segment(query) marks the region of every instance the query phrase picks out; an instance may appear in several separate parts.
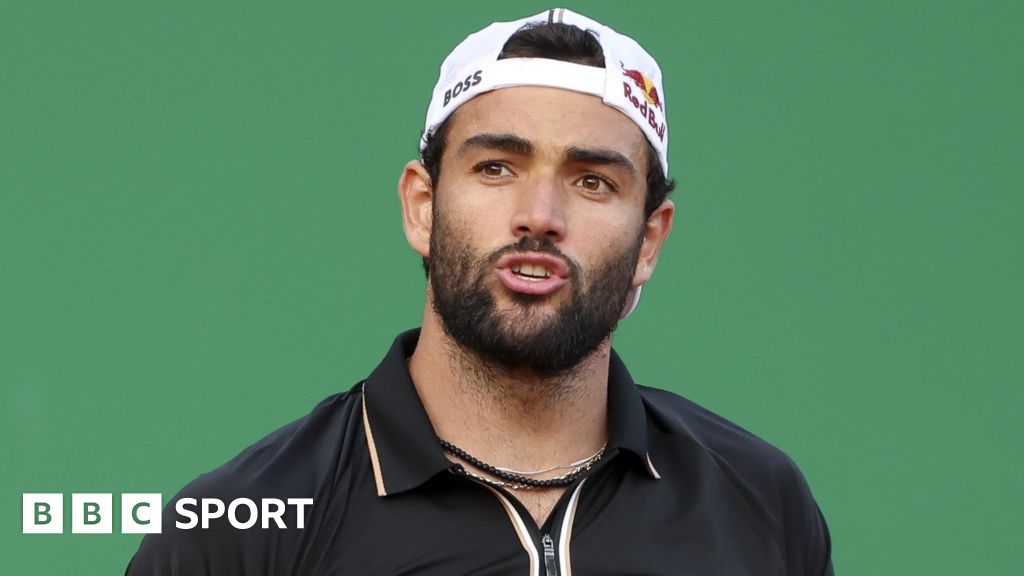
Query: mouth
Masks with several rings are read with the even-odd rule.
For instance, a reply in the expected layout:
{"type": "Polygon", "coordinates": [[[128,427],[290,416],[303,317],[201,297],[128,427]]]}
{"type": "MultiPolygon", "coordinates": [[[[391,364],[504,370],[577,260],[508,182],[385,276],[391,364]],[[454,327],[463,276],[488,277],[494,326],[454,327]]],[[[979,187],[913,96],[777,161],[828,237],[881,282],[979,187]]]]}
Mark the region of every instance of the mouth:
{"type": "Polygon", "coordinates": [[[562,259],[550,254],[538,252],[508,254],[497,261],[496,273],[504,285],[511,291],[524,294],[539,295],[551,294],[564,286],[568,280],[568,267],[562,259]]]}
{"type": "Polygon", "coordinates": [[[538,280],[548,278],[552,275],[552,271],[545,266],[541,265],[524,263],[511,266],[511,271],[518,276],[525,279],[534,280],[538,280]]]}

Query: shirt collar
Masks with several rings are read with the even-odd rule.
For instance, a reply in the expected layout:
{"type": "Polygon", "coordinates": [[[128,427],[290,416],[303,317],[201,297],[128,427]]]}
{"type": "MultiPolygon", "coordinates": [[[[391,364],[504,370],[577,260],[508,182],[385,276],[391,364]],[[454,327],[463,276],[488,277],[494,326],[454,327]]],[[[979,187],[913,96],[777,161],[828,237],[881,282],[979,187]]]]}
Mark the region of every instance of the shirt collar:
{"type": "MultiPolygon", "coordinates": [[[[445,455],[408,372],[407,359],[414,352],[419,336],[419,328],[399,334],[385,357],[363,384],[363,422],[379,497],[413,489],[440,473],[449,470],[453,465],[445,455]]],[[[612,350],[609,375],[608,449],[618,449],[643,468],[646,473],[655,478],[660,477],[648,458],[646,413],[639,393],[621,358],[612,350]]]]}
{"type": "Polygon", "coordinates": [[[639,391],[624,363],[613,348],[610,355],[608,387],[608,448],[616,448],[634,458],[634,462],[642,466],[645,472],[653,478],[660,479],[660,475],[651,463],[647,433],[647,413],[639,391]]]}

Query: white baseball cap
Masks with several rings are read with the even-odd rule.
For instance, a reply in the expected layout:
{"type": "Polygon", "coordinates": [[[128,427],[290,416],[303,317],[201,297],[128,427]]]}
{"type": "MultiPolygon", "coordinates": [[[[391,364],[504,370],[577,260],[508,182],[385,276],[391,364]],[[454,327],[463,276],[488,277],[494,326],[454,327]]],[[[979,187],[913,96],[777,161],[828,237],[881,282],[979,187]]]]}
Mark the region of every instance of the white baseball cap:
{"type": "Polygon", "coordinates": [[[497,22],[469,36],[454,48],[442,64],[427,113],[421,151],[427,138],[460,106],[475,96],[497,89],[516,86],[538,86],[560,88],[601,97],[604,103],[622,112],[640,128],[657,153],[666,177],[668,173],[668,135],[661,70],[656,62],[636,41],[584,16],[563,8],[557,8],[513,22],[497,22]],[[527,24],[562,23],[579,27],[593,35],[603,50],[605,68],[541,58],[498,58],[509,38],[527,24]]]}

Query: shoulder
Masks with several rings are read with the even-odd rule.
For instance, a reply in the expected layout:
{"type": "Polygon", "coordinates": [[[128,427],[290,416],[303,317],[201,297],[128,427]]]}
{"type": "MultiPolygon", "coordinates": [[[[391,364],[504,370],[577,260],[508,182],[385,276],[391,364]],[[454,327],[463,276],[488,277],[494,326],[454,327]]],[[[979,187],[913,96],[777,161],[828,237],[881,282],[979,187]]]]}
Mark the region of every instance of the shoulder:
{"type": "Polygon", "coordinates": [[[648,419],[649,435],[668,437],[683,445],[706,452],[719,462],[744,467],[751,467],[753,471],[764,471],[766,466],[772,469],[795,467],[791,459],[781,450],[733,422],[677,394],[661,389],[638,385],[648,419]]]}
{"type": "Polygon", "coordinates": [[[731,421],[679,395],[663,390],[638,385],[648,419],[648,436],[656,466],[675,468],[676,473],[664,475],[693,478],[694,473],[704,481],[726,487],[728,493],[737,495],[746,507],[773,536],[792,574],[831,574],[831,541],[826,523],[803,475],[794,461],[780,449],[731,421]]]}
{"type": "Polygon", "coordinates": [[[178,495],[192,495],[201,490],[211,494],[227,494],[249,492],[262,492],[284,494],[313,489],[317,481],[330,473],[336,467],[339,458],[345,456],[347,446],[361,435],[360,397],[362,384],[348,391],[328,397],[315,406],[308,414],[277,429],[243,450],[233,458],[216,469],[200,476],[178,495]]]}
{"type": "Polygon", "coordinates": [[[328,397],[306,415],[270,433],[221,466],[196,478],[171,499],[163,512],[161,533],[146,535],[128,569],[127,574],[194,574],[249,573],[257,566],[262,567],[256,573],[289,572],[304,539],[310,536],[307,524],[312,507],[301,502],[312,499],[314,505],[336,479],[336,473],[358,448],[361,437],[361,383],[349,391],[328,397]],[[251,519],[250,510],[256,510],[260,517],[251,528],[238,528],[251,519]],[[207,505],[212,512],[207,526],[200,521],[207,505]],[[267,510],[280,517],[280,522],[271,518],[262,526],[267,510]],[[227,513],[235,501],[237,522],[227,513]]]}
{"type": "Polygon", "coordinates": [[[259,488],[277,490],[308,485],[310,481],[331,472],[339,457],[346,455],[345,447],[361,435],[361,383],[346,392],[333,395],[323,400],[306,415],[274,431],[245,449],[225,464],[200,478],[208,486],[223,484],[234,486],[244,485],[259,488]]]}

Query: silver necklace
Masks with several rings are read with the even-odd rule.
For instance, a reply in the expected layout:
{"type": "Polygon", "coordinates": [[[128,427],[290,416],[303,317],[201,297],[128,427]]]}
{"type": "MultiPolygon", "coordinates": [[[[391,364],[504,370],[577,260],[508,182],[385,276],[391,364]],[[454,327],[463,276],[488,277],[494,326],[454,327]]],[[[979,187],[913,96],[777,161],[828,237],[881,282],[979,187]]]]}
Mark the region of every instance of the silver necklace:
{"type": "Polygon", "coordinates": [[[579,467],[597,459],[605,450],[607,443],[604,443],[597,451],[589,456],[565,465],[553,466],[548,468],[530,471],[520,470],[504,467],[495,466],[495,469],[512,474],[523,476],[535,476],[559,470],[568,469],[579,467]]]}
{"type": "Polygon", "coordinates": [[[504,471],[475,457],[453,444],[442,439],[437,438],[445,451],[459,458],[475,468],[483,471],[498,479],[493,479],[481,476],[467,469],[462,464],[455,464],[453,471],[486,482],[490,484],[515,490],[524,489],[538,489],[568,486],[587,473],[602,457],[604,453],[604,446],[596,453],[566,473],[553,478],[537,479],[523,475],[504,471]]]}

